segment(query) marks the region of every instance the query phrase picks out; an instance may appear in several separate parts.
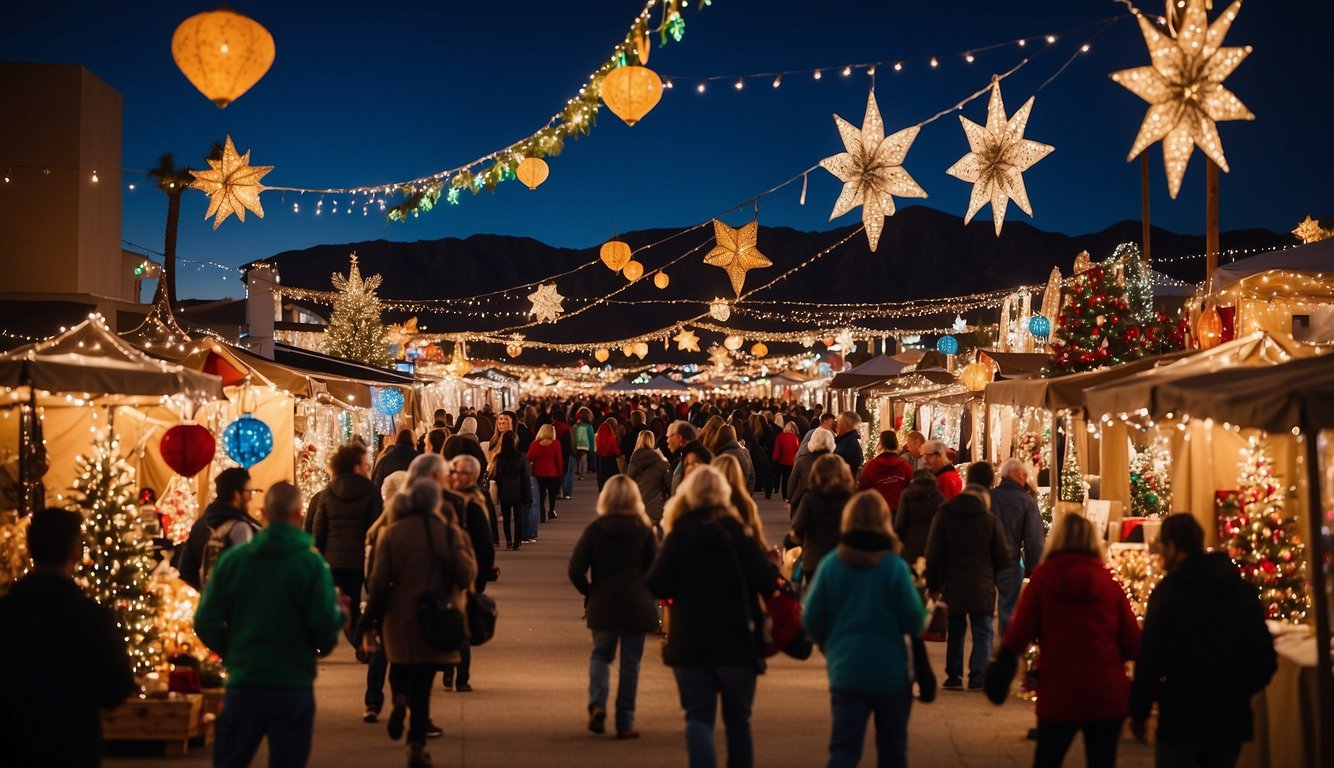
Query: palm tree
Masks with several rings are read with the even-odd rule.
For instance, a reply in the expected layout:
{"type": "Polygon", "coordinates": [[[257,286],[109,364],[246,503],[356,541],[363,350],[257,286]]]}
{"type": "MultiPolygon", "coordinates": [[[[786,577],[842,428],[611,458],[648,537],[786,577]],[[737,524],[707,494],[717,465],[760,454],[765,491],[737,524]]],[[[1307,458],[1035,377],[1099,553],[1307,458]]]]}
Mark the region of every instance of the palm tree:
{"type": "Polygon", "coordinates": [[[159,157],[157,166],[149,171],[148,175],[156,181],[157,187],[168,196],[168,210],[163,255],[163,271],[160,279],[165,287],[168,304],[174,309],[176,302],[176,248],[182,195],[194,178],[190,173],[190,168],[175,168],[173,154],[169,152],[159,157]]]}

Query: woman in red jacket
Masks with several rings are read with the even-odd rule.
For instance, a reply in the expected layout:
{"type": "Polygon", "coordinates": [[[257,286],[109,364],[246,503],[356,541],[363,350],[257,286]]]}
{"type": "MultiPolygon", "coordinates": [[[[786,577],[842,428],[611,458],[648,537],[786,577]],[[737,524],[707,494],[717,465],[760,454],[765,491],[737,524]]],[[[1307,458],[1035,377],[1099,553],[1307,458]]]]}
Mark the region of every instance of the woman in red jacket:
{"type": "Polygon", "coordinates": [[[620,472],[619,462],[622,452],[617,420],[613,417],[607,417],[598,428],[595,435],[596,468],[598,488],[600,492],[607,480],[620,472]]]}
{"type": "Polygon", "coordinates": [[[532,466],[532,475],[537,481],[539,489],[539,508],[541,522],[547,522],[548,518],[556,520],[555,503],[560,493],[560,488],[564,473],[565,463],[561,444],[557,441],[555,427],[549,423],[540,428],[535,439],[530,445],[526,455],[532,466]]]}
{"type": "Polygon", "coordinates": [[[1127,598],[1103,563],[1101,536],[1092,523],[1077,513],[1067,513],[1053,526],[1042,561],[1024,590],[1003,641],[1003,652],[1021,657],[1032,641],[1039,644],[1037,703],[1038,733],[1034,768],[1060,767],[1076,733],[1083,730],[1087,765],[1091,768],[1115,766],[1118,739],[1129,708],[1129,684],[1124,663],[1137,657],[1140,632],[1127,598]]]}
{"type": "Polygon", "coordinates": [[[774,463],[774,470],[777,476],[775,483],[780,489],[784,501],[788,501],[788,481],[800,444],[800,437],[797,433],[795,421],[789,420],[785,424],[781,433],[776,436],[772,456],[774,463]]]}

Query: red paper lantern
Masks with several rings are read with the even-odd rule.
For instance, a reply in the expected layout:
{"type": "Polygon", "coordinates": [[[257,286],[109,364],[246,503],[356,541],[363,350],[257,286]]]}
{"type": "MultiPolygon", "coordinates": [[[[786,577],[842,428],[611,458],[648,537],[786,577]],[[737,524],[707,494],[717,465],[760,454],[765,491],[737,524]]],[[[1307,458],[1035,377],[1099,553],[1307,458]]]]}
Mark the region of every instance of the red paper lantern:
{"type": "Polygon", "coordinates": [[[172,427],[165,432],[159,443],[159,451],[165,463],[175,472],[185,477],[193,477],[208,466],[213,460],[216,450],[216,440],[209,430],[199,424],[183,424],[172,427]]]}

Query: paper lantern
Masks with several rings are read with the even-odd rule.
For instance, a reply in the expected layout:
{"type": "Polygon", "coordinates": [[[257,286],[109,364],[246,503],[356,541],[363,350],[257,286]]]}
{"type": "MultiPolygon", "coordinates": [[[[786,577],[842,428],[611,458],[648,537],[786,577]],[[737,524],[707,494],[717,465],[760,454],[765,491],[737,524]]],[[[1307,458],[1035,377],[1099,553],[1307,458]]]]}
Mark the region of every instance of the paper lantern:
{"type": "Polygon", "coordinates": [[[195,476],[212,462],[216,451],[216,441],[209,429],[197,424],[181,424],[170,428],[163,435],[159,443],[159,453],[166,464],[176,473],[187,478],[195,476]]]}
{"type": "Polygon", "coordinates": [[[1210,308],[1201,313],[1196,322],[1195,331],[1200,350],[1208,350],[1221,343],[1223,330],[1221,316],[1215,308],[1210,308]]]}
{"type": "Polygon", "coordinates": [[[1028,327],[1030,332],[1035,338],[1044,339],[1050,336],[1051,330],[1051,323],[1050,319],[1043,315],[1035,315],[1029,319],[1028,327]]]}
{"type": "Polygon", "coordinates": [[[730,317],[730,307],[725,299],[715,298],[710,304],[709,309],[709,313],[712,318],[720,322],[726,322],[730,317]]]}
{"type": "Polygon", "coordinates": [[[951,335],[945,335],[938,340],[937,347],[937,351],[946,355],[952,355],[957,354],[959,347],[957,339],[951,335]]]}
{"type": "Polygon", "coordinates": [[[234,461],[247,469],[261,461],[269,455],[273,447],[273,436],[269,426],[248,412],[228,425],[223,433],[223,445],[228,456],[234,461]]]}
{"type": "Polygon", "coordinates": [[[762,342],[757,342],[751,349],[751,354],[755,357],[760,358],[766,356],[768,352],[767,346],[762,342]]]}
{"type": "Polygon", "coordinates": [[[374,406],[376,411],[386,416],[392,417],[397,415],[402,411],[405,404],[404,395],[400,389],[391,387],[377,389],[374,399],[374,406]]]}
{"type": "Polygon", "coordinates": [[[645,358],[649,351],[648,343],[644,342],[636,342],[632,347],[633,354],[641,360],[645,358]]]}
{"type": "Polygon", "coordinates": [[[980,363],[975,362],[968,365],[963,369],[961,374],[962,382],[967,389],[972,392],[979,392],[984,390],[991,378],[991,373],[988,367],[980,363]]]}
{"type": "Polygon", "coordinates": [[[654,277],[653,282],[655,286],[660,289],[666,289],[670,283],[670,279],[667,273],[659,271],[654,277]]]}
{"type": "Polygon", "coordinates": [[[544,182],[549,176],[549,166],[543,159],[535,157],[527,157],[517,165],[515,173],[517,178],[531,190],[534,190],[544,182]]]}
{"type": "Polygon", "coordinates": [[[623,346],[621,350],[625,357],[629,358],[634,356],[636,353],[636,345],[632,343],[623,346]]]}
{"type": "Polygon", "coordinates": [[[623,265],[622,270],[622,274],[628,281],[633,282],[639,279],[643,274],[643,264],[634,260],[630,260],[623,265]]]}
{"type": "Polygon", "coordinates": [[[520,356],[523,350],[522,346],[518,344],[510,344],[505,347],[506,354],[512,358],[520,356]]]}
{"type": "Polygon", "coordinates": [[[600,257],[604,264],[614,272],[620,271],[631,259],[631,250],[628,244],[617,240],[613,240],[603,244],[600,250],[600,257]]]}
{"type": "MultiPolygon", "coordinates": [[[[628,126],[632,126],[657,105],[662,95],[662,79],[653,71],[644,66],[626,65],[614,69],[604,77],[601,87],[601,97],[611,111],[623,120],[628,126]]],[[[637,42],[639,64],[647,64],[649,51],[647,39],[641,35],[637,42]]]]}
{"type": "Polygon", "coordinates": [[[247,91],[264,76],[272,64],[275,56],[274,38],[262,25],[245,16],[225,9],[193,15],[179,25],[172,38],[172,56],[179,69],[196,88],[220,108],[224,108],[247,91]]]}
{"type": "Polygon", "coordinates": [[[597,361],[604,364],[609,358],[611,352],[605,348],[600,348],[594,351],[594,356],[597,361]]]}
{"type": "Polygon", "coordinates": [[[744,345],[744,338],[739,335],[729,335],[724,339],[723,346],[730,351],[737,351],[744,345]]]}

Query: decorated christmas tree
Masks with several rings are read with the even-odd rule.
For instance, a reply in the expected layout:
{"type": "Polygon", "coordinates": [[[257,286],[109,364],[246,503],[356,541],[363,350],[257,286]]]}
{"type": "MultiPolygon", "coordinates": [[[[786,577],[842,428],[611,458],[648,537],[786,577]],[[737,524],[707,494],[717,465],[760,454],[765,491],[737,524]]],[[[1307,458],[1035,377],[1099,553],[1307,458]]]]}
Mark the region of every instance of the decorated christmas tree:
{"type": "Polygon", "coordinates": [[[383,368],[390,368],[393,364],[386,328],[381,321],[381,305],[376,293],[382,279],[379,274],[363,279],[360,273],[356,254],[350,256],[350,270],[347,276],[335,273],[331,280],[338,293],[333,304],[333,310],[325,335],[325,351],[329,354],[383,368]]]}
{"type": "Polygon", "coordinates": [[[1165,516],[1171,512],[1170,457],[1165,445],[1155,439],[1143,448],[1133,451],[1130,467],[1131,515],[1136,517],[1165,516]]]}
{"type": "Polygon", "coordinates": [[[1133,243],[1123,243],[1116,247],[1108,264],[1114,271],[1119,270],[1120,274],[1119,282],[1123,283],[1128,311],[1126,322],[1132,325],[1145,326],[1154,319],[1153,293],[1150,267],[1142,258],[1138,246],[1133,243]]]}
{"type": "Polygon", "coordinates": [[[155,564],[150,537],[145,534],[134,495],[133,470],[120,454],[118,441],[108,437],[96,439],[91,453],[77,458],[78,476],[74,483],[74,506],[84,515],[85,555],[79,575],[85,592],[101,604],[111,608],[124,635],[135,674],[142,674],[151,670],[160,659],[156,623],[159,599],[148,581],[155,564]]]}
{"type": "Polygon", "coordinates": [[[1304,587],[1305,575],[1304,546],[1294,516],[1287,510],[1285,497],[1276,477],[1267,444],[1252,438],[1241,462],[1237,493],[1220,503],[1220,547],[1227,552],[1239,569],[1243,578],[1257,587],[1268,618],[1300,623],[1305,617],[1310,604],[1304,587]]]}
{"type": "Polygon", "coordinates": [[[1065,375],[1117,364],[1140,357],[1141,346],[1126,334],[1128,329],[1138,327],[1131,324],[1128,304],[1124,286],[1116,284],[1109,269],[1100,263],[1074,276],[1071,288],[1056,318],[1056,327],[1051,345],[1051,358],[1042,375],[1050,377],[1065,375]]]}
{"type": "Polygon", "coordinates": [[[1078,452],[1071,428],[1069,419],[1067,418],[1065,431],[1067,436],[1065,443],[1065,451],[1059,483],[1059,497],[1061,501],[1067,502],[1084,503],[1086,496],[1086,490],[1084,478],[1079,462],[1078,452]]]}

